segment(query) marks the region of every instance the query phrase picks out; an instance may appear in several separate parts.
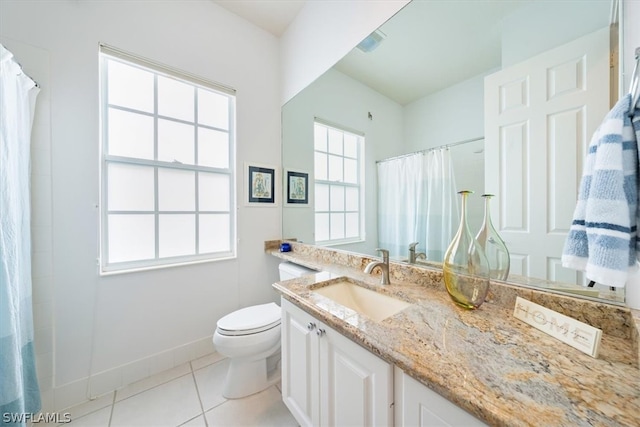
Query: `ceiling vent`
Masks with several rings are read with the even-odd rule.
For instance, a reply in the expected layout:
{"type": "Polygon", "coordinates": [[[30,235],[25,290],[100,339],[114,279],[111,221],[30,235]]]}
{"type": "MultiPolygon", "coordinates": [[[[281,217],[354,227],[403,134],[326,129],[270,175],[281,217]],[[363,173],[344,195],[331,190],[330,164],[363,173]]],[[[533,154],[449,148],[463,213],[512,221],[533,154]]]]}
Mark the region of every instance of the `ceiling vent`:
{"type": "Polygon", "coordinates": [[[365,53],[371,52],[377,48],[380,44],[387,36],[380,30],[376,30],[368,36],[361,42],[357,46],[358,49],[365,53]]]}

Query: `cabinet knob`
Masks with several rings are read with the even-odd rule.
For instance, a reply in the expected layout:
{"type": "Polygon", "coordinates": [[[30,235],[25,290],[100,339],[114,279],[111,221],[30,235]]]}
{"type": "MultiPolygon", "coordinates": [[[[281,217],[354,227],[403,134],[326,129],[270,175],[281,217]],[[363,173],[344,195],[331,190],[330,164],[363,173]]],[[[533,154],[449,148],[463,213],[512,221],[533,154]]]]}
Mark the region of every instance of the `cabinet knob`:
{"type": "Polygon", "coordinates": [[[311,331],[316,328],[316,324],[313,322],[309,322],[307,326],[307,328],[310,332],[311,331]]]}
{"type": "Polygon", "coordinates": [[[318,334],[316,335],[320,337],[322,336],[327,332],[323,329],[318,329],[316,333],[318,334]]]}

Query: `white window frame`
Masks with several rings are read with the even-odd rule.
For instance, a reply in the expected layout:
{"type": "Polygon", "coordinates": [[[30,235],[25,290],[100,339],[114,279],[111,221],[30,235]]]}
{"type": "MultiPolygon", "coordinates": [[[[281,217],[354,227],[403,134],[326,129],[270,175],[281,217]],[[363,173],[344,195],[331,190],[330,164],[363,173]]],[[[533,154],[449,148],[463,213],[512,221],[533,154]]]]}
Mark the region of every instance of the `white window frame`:
{"type": "MultiPolygon", "coordinates": [[[[329,186],[339,186],[345,188],[357,188],[359,193],[358,207],[358,211],[347,211],[346,209],[337,211],[331,209],[331,204],[328,211],[319,211],[314,208],[314,235],[315,233],[315,224],[318,214],[329,214],[329,218],[332,213],[358,213],[358,236],[354,237],[323,240],[318,240],[316,235],[316,244],[325,246],[356,243],[365,241],[365,191],[364,168],[365,138],[365,134],[361,132],[317,118],[314,118],[314,170],[316,170],[315,159],[315,153],[320,152],[328,155],[337,156],[336,154],[329,154],[328,150],[324,151],[317,150],[315,138],[315,128],[317,124],[339,132],[352,135],[358,138],[357,158],[350,157],[344,155],[340,156],[343,160],[344,166],[344,159],[355,159],[357,162],[357,183],[349,183],[342,181],[336,181],[317,179],[314,173],[314,193],[317,184],[323,184],[329,186]]],[[[330,218],[329,228],[329,236],[331,236],[331,220],[330,218]]]]}
{"type": "MultiPolygon", "coordinates": [[[[109,46],[100,44],[99,54],[100,60],[100,167],[100,201],[100,249],[99,262],[101,275],[129,272],[234,258],[236,257],[236,179],[235,156],[235,90],[203,79],[193,75],[130,54],[109,46]],[[200,210],[198,204],[198,177],[195,186],[195,207],[193,211],[159,211],[158,190],[158,169],[168,169],[192,171],[197,176],[199,172],[225,174],[229,176],[229,251],[199,254],[199,214],[227,213],[227,211],[208,211],[200,210]],[[228,168],[218,168],[157,160],[158,152],[158,118],[165,120],[192,124],[196,129],[200,127],[229,133],[229,159],[228,168]],[[228,130],[197,123],[197,89],[195,93],[194,111],[196,112],[193,122],[158,115],[157,91],[158,87],[158,76],[172,78],[193,86],[215,92],[229,97],[229,125],[228,130]],[[150,259],[112,263],[109,263],[108,218],[109,214],[128,215],[153,214],[155,223],[155,257],[150,259]],[[108,205],[108,164],[127,164],[154,168],[154,209],[150,211],[110,211],[108,205]],[[154,118],[154,160],[112,155],[108,154],[108,111],[110,107],[146,115],[154,118]],[[109,60],[122,62],[127,65],[141,68],[154,74],[154,113],[148,113],[125,107],[109,105],[108,88],[107,64],[109,60]],[[195,214],[195,254],[160,258],[159,253],[159,214],[195,214]]],[[[197,130],[194,137],[197,152],[197,130]]]]}

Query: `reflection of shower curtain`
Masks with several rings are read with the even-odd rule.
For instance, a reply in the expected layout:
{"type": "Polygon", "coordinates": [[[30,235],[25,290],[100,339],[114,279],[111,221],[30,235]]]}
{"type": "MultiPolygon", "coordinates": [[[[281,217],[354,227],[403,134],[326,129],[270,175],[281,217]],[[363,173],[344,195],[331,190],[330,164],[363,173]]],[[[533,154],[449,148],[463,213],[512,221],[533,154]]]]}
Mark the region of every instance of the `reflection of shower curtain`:
{"type": "Polygon", "coordinates": [[[419,153],[378,163],[378,223],[379,247],[389,250],[391,257],[406,257],[408,246],[418,234],[419,218],[423,215],[422,211],[424,203],[423,198],[424,166],[423,154],[419,153]]]}
{"type": "Polygon", "coordinates": [[[420,236],[418,240],[425,243],[424,245],[428,260],[439,262],[443,260],[445,252],[455,233],[459,220],[458,199],[450,149],[442,148],[429,151],[425,155],[426,181],[425,186],[424,229],[420,230],[420,236]]]}
{"type": "Polygon", "coordinates": [[[38,89],[30,78],[24,74],[10,52],[0,45],[0,412],[5,423],[8,417],[15,417],[8,420],[13,425],[24,425],[25,414],[35,413],[40,410],[40,397],[35,368],[31,288],[30,202],[29,180],[30,138],[33,108],[38,89]]]}
{"type": "Polygon", "coordinates": [[[442,261],[444,253],[455,232],[459,219],[458,203],[450,151],[446,149],[437,149],[422,153],[418,153],[378,163],[378,221],[379,247],[389,250],[391,256],[402,259],[408,257],[408,245],[413,242],[418,242],[417,251],[426,253],[429,260],[442,261]]]}

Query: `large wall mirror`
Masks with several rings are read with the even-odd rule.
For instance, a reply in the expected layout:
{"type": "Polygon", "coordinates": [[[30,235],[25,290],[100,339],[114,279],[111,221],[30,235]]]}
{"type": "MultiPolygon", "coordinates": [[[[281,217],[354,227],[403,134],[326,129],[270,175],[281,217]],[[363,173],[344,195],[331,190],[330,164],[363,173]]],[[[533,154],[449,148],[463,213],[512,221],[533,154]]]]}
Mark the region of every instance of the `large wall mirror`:
{"type": "Polygon", "coordinates": [[[585,289],[581,273],[560,267],[562,246],[572,218],[586,148],[595,129],[618,96],[616,63],[610,61],[619,37],[610,24],[618,19],[610,0],[512,1],[437,1],[413,0],[334,66],[286,104],[282,110],[284,187],[283,237],[375,256],[378,246],[389,250],[396,261],[409,262],[409,246],[416,243],[414,263],[438,265],[459,223],[459,189],[475,191],[468,204],[469,227],[474,235],[484,218],[483,192],[495,194],[491,208],[492,219],[511,252],[510,282],[623,304],[625,291],[599,284],[585,289]],[[426,195],[415,188],[428,187],[426,195]]]}

